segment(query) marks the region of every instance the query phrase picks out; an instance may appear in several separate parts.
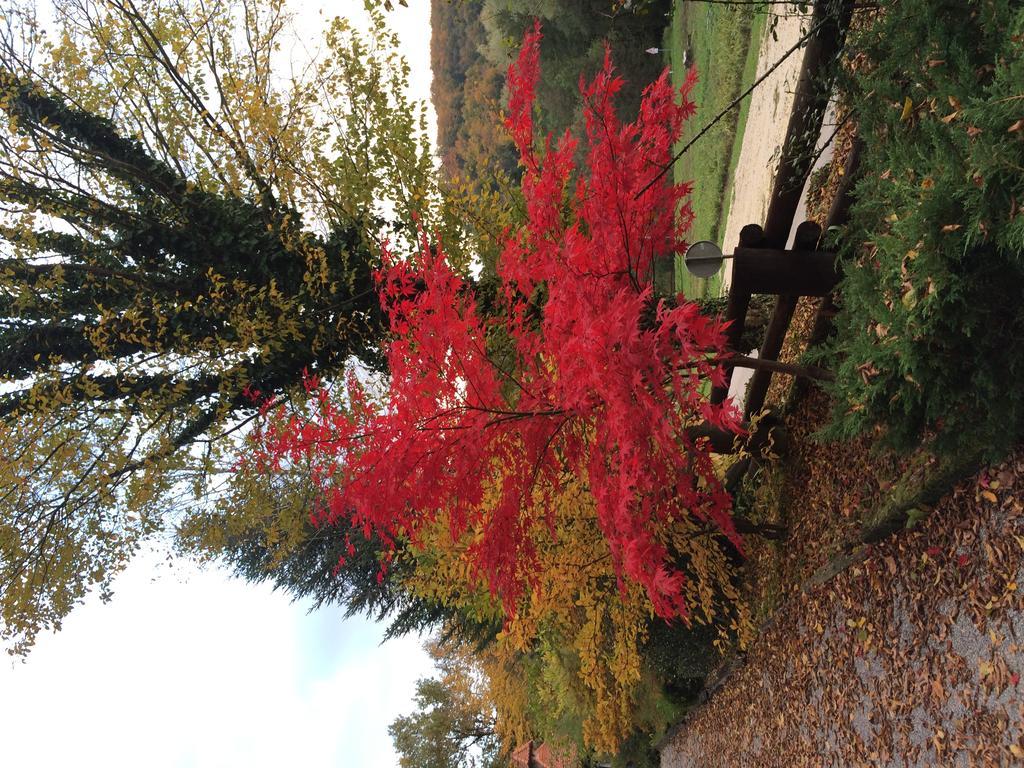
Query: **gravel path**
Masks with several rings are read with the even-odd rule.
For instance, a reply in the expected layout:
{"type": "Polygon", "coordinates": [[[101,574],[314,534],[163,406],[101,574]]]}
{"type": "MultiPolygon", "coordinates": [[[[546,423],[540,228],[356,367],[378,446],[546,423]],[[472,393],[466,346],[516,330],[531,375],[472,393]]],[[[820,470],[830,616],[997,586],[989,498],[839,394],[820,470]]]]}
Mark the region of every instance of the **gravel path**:
{"type": "MultiPolygon", "coordinates": [[[[723,249],[728,253],[738,244],[740,228],[750,223],[763,223],[765,217],[794,98],[794,90],[803,60],[803,51],[797,51],[752,92],[740,154],[733,180],[730,210],[722,243],[723,249]]],[[[774,38],[768,31],[764,34],[760,47],[757,77],[761,76],[797,42],[807,29],[807,17],[794,13],[777,16],[774,38]]],[[[731,276],[731,261],[726,261],[728,266],[723,278],[726,287],[731,276]]],[[[767,29],[771,28],[772,22],[769,18],[767,29]]]]}
{"type": "Polygon", "coordinates": [[[1024,670],[1024,600],[1017,584],[1024,584],[1024,456],[1022,450],[1002,465],[983,472],[948,495],[924,523],[877,546],[868,559],[812,593],[792,596],[751,648],[746,659],[715,695],[678,728],[662,749],[662,768],[737,766],[914,766],[995,766],[1024,764],[1024,689],[1019,678],[1024,670]]]}

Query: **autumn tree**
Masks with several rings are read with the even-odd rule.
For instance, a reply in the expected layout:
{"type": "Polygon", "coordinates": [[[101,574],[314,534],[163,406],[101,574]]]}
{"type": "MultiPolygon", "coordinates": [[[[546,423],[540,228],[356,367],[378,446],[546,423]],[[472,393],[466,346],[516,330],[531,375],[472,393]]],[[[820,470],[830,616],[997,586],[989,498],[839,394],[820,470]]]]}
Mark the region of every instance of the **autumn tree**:
{"type": "Polygon", "coordinates": [[[666,74],[648,89],[636,123],[620,125],[611,102],[620,85],[608,57],[598,77],[584,90],[587,173],[575,176],[576,141],[569,135],[536,148],[532,116],[541,34],[529,33],[517,64],[510,71],[509,128],[521,155],[528,224],[508,240],[499,265],[501,314],[481,314],[474,288],[451,268],[441,245],[424,240],[415,260],[388,255],[378,279],[392,337],[388,350],[389,388],[382,408],[375,405],[355,375],[342,397],[321,392],[313,417],[280,419],[257,431],[253,460],[269,471],[295,461],[310,462],[324,502],[318,518],[330,524],[346,520],[354,529],[388,542],[406,538],[415,548],[443,513],[453,542],[474,531],[469,554],[474,575],[488,585],[510,617],[537,571],[538,545],[533,531],[551,519],[552,502],[568,475],[585,479],[616,578],[640,586],[657,616],[689,618],[691,607],[669,534],[682,520],[741,545],[730,516],[731,502],[715,472],[708,443],[687,429],[702,422],[736,431],[738,415],[730,404],[710,404],[703,382],[721,380],[722,326],[690,304],[658,305],[650,323],[652,262],[679,249],[691,216],[684,199],[689,187],[655,178],[693,105],[685,99],[677,104],[666,74]]]}
{"type": "Polygon", "coordinates": [[[212,488],[214,478],[234,463],[232,437],[257,413],[251,397],[302,398],[302,370],[330,374],[354,357],[379,367],[380,314],[372,277],[383,235],[400,244],[415,212],[431,230],[451,231],[455,218],[443,210],[434,180],[422,109],[410,104],[404,92],[407,69],[380,14],[370,10],[370,33],[359,36],[345,20],[334,20],[324,40],[325,57],[288,62],[289,16],[281,0],[235,0],[214,4],[152,0],[61,0],[53,4],[54,27],[47,33],[29,9],[11,8],[0,36],[0,106],[6,117],[0,133],[0,236],[0,378],[0,443],[7,459],[0,470],[0,568],[2,635],[23,652],[39,629],[56,625],[92,584],[105,589],[139,542],[212,488]]]}
{"type": "MultiPolygon", "coordinates": [[[[444,514],[421,538],[413,570],[405,569],[400,577],[407,590],[480,622],[505,622],[502,630],[478,653],[491,705],[498,714],[498,731],[507,746],[534,738],[573,744],[581,751],[614,756],[630,735],[657,731],[667,724],[657,720],[657,709],[665,710],[664,679],[648,663],[645,652],[651,628],[659,622],[641,585],[618,580],[608,543],[599,526],[594,499],[584,478],[565,476],[558,491],[544,496],[547,510],[536,510],[534,527],[525,533],[536,543],[537,557],[528,585],[510,618],[484,582],[474,576],[473,546],[481,531],[473,529],[455,543],[450,538],[450,522],[444,514]]],[[[711,658],[722,642],[744,644],[750,632],[749,619],[736,590],[727,553],[714,544],[715,532],[683,519],[664,535],[686,575],[686,599],[691,608],[692,639],[683,631],[676,631],[677,652],[686,652],[685,640],[711,658]]],[[[482,504],[487,507],[498,502],[497,491],[485,494],[482,504]]]]}
{"type": "Polygon", "coordinates": [[[508,765],[507,750],[503,749],[496,728],[496,715],[487,692],[487,683],[481,672],[472,647],[455,643],[441,644],[432,640],[426,647],[435,663],[435,676],[418,680],[414,697],[415,711],[397,718],[389,728],[402,768],[503,768],[508,765]]]}

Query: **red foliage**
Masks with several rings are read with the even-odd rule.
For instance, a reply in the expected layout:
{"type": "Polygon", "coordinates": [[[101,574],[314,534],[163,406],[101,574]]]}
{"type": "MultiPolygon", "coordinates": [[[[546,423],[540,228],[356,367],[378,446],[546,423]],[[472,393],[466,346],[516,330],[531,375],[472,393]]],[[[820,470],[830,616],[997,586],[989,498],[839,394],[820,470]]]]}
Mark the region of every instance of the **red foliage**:
{"type": "Polygon", "coordinates": [[[285,457],[311,459],[327,500],[321,516],[334,522],[340,517],[388,542],[402,535],[416,545],[419,533],[444,509],[456,538],[468,530],[480,530],[471,553],[479,573],[512,612],[536,560],[531,534],[544,521],[545,500],[567,471],[588,478],[600,524],[620,575],[643,585],[658,615],[686,617],[681,574],[658,534],[683,514],[712,522],[739,545],[729,512],[732,502],[715,475],[707,447],[689,439],[684,428],[703,421],[738,430],[738,416],[731,405],[713,406],[706,397],[707,381],[720,382],[723,374],[714,361],[724,344],[723,324],[700,315],[693,304],[657,305],[654,324],[641,319],[653,302],[650,277],[654,260],[679,250],[692,215],[684,199],[690,188],[663,180],[640,192],[670,159],[671,148],[692,108],[686,82],[679,104],[666,73],[648,88],[636,123],[620,125],[611,104],[622,83],[614,74],[609,56],[594,82],[581,86],[586,118],[586,173],[576,173],[577,141],[568,133],[555,142],[548,136],[542,153],[535,148],[531,116],[538,73],[539,27],[526,35],[520,56],[509,72],[511,96],[507,123],[524,167],[527,225],[507,241],[500,264],[502,314],[497,318],[479,312],[472,286],[448,266],[442,247],[424,243],[415,262],[388,257],[378,282],[393,336],[389,346],[390,388],[382,408],[375,407],[352,376],[344,409],[322,393],[314,420],[277,419],[258,432],[258,458],[274,463],[285,457]],[[506,341],[504,355],[495,354],[496,337],[506,341]]]}

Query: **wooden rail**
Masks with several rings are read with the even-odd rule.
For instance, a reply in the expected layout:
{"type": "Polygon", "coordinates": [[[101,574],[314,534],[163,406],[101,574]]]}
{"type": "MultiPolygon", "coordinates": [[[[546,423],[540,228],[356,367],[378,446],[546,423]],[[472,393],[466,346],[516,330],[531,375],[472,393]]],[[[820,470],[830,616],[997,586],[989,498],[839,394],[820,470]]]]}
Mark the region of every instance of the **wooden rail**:
{"type": "MultiPolygon", "coordinates": [[[[735,255],[726,316],[731,323],[727,341],[733,350],[742,336],[751,296],[756,293],[775,294],[778,298],[759,356],[764,359],[777,359],[799,296],[827,296],[838,281],[834,255],[816,251],[821,229],[804,228],[793,251],[783,251],[812,161],[814,145],[820,133],[830,90],[821,86],[821,80],[841,49],[853,10],[853,0],[815,2],[810,24],[821,26],[808,43],[803,60],[778,172],[775,179],[764,226],[748,225],[740,232],[740,243],[735,255]]],[[[772,371],[758,370],[752,377],[745,410],[747,416],[762,409],[772,371]]],[[[727,397],[732,371],[726,370],[725,385],[712,389],[711,402],[720,403],[727,397]]]]}

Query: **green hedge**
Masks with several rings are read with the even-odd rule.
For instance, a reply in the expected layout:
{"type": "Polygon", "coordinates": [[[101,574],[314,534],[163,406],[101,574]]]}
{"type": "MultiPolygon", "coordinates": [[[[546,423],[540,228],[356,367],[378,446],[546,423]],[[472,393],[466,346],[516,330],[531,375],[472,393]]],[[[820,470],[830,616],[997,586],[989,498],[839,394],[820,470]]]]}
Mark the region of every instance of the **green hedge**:
{"type": "Polygon", "coordinates": [[[864,178],[856,185],[851,224],[843,236],[846,274],[841,287],[843,309],[832,348],[838,367],[833,433],[850,436],[879,426],[892,444],[905,449],[933,432],[937,449],[949,452],[980,443],[996,456],[1024,434],[1024,216],[1024,96],[1024,11],[1021,3],[1004,0],[974,1],[907,0],[887,5],[884,15],[851,39],[851,51],[863,52],[846,84],[865,141],[864,178]]]}

